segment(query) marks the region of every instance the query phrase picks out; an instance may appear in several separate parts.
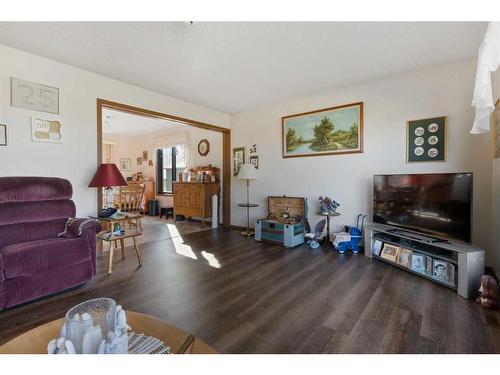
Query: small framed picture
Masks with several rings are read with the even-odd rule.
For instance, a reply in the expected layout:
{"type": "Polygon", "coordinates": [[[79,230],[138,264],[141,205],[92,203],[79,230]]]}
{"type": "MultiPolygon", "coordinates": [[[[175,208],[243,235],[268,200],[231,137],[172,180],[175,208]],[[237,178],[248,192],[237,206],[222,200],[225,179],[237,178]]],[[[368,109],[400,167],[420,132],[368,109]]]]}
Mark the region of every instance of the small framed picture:
{"type": "Polygon", "coordinates": [[[241,165],[245,163],[246,155],[246,151],[245,147],[239,147],[237,148],[233,148],[233,176],[237,176],[239,172],[240,171],[241,165]]]}
{"type": "Polygon", "coordinates": [[[411,257],[411,268],[413,271],[418,272],[424,274],[426,273],[426,262],[425,255],[418,253],[413,253],[411,257]]]}
{"type": "Polygon", "coordinates": [[[0,146],[7,146],[7,134],[6,125],[2,124],[0,124],[0,146]]]}
{"type": "Polygon", "coordinates": [[[20,79],[19,78],[11,77],[11,106],[31,110],[46,112],[55,114],[59,114],[59,89],[54,87],[20,79]]]}
{"type": "Polygon", "coordinates": [[[254,165],[255,169],[258,169],[259,167],[259,159],[257,155],[251,155],[249,158],[249,163],[253,165],[254,165]]]}
{"type": "Polygon", "coordinates": [[[143,161],[147,161],[148,159],[148,151],[143,151],[142,154],[142,159],[143,161]]]}
{"type": "Polygon", "coordinates": [[[442,260],[433,259],[433,270],[432,277],[435,279],[448,284],[454,284],[454,278],[455,268],[453,264],[442,260]]]}
{"type": "Polygon", "coordinates": [[[63,137],[62,126],[60,122],[55,120],[48,120],[35,117],[31,117],[32,142],[63,143],[63,137]]]}
{"type": "Polygon", "coordinates": [[[120,161],[120,169],[125,171],[129,171],[131,168],[131,159],[129,158],[121,158],[120,161]]]}
{"type": "Polygon", "coordinates": [[[141,157],[137,157],[137,165],[142,165],[142,158],[141,157]]]}
{"type": "Polygon", "coordinates": [[[404,248],[402,248],[399,254],[397,261],[397,263],[404,267],[409,268],[410,268],[411,250],[404,248]]]}
{"type": "Polygon", "coordinates": [[[153,160],[150,159],[149,162],[149,166],[153,166],[154,164],[153,165],[153,160]]]}
{"type": "Polygon", "coordinates": [[[393,245],[386,243],[385,243],[382,250],[380,257],[389,260],[393,262],[396,262],[400,251],[401,251],[401,247],[393,245]]]}

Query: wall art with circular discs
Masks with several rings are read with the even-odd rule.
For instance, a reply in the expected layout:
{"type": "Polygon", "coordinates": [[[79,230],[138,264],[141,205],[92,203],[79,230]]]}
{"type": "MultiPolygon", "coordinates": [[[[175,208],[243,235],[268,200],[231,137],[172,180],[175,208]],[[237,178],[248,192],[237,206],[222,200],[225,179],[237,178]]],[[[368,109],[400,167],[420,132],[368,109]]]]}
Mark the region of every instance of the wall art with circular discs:
{"type": "Polygon", "coordinates": [[[447,133],[446,129],[447,123],[447,116],[438,117],[418,120],[408,121],[407,126],[407,162],[418,162],[441,161],[446,161],[446,140],[447,133]]]}

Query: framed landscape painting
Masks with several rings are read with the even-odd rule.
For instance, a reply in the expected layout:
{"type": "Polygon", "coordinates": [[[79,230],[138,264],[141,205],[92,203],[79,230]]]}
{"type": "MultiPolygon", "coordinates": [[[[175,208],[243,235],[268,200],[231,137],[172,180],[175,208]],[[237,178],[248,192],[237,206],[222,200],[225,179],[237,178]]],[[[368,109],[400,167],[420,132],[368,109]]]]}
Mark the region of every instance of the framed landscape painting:
{"type": "Polygon", "coordinates": [[[353,153],[359,153],[363,152],[363,102],[359,102],[350,104],[283,117],[282,120],[282,144],[283,158],[353,153]]]}

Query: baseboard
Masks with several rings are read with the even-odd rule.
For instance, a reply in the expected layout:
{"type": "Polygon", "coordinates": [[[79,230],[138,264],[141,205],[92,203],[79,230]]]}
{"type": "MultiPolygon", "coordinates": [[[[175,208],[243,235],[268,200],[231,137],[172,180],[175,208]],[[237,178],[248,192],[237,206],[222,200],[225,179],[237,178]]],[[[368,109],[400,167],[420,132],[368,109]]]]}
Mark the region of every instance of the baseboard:
{"type": "Polygon", "coordinates": [[[241,231],[246,230],[246,227],[235,225],[230,225],[230,228],[233,229],[239,230],[241,231]]]}

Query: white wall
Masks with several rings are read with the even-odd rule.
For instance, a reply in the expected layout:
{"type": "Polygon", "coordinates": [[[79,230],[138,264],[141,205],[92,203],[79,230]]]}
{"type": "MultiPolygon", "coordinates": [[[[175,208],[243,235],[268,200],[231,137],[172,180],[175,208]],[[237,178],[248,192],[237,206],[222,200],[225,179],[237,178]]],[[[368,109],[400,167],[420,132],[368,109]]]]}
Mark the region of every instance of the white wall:
{"type": "Polygon", "coordinates": [[[96,98],[102,98],[224,127],[230,128],[230,115],[209,109],[111,79],[5,46],[0,45],[0,123],[8,125],[8,147],[0,147],[0,176],[25,175],[54,176],[68,178],[73,184],[74,198],[79,216],[83,216],[96,213],[97,197],[95,189],[87,187],[96,169],[97,155],[96,98]],[[10,76],[41,83],[59,88],[60,114],[56,115],[10,107],[10,76]],[[64,144],[37,143],[31,142],[30,121],[31,114],[52,120],[59,120],[63,127],[64,144]]]}
{"type": "MultiPolygon", "coordinates": [[[[493,201],[492,208],[492,223],[491,228],[493,235],[493,239],[492,243],[494,259],[493,267],[497,275],[500,276],[500,159],[493,159],[492,162],[493,177],[492,190],[493,201]]],[[[494,99],[495,103],[500,96],[500,68],[493,75],[494,99]]],[[[490,136],[493,137],[493,132],[490,132],[490,136]]]]}
{"type": "MultiPolygon", "coordinates": [[[[304,196],[308,198],[310,218],[313,224],[319,219],[313,214],[318,207],[318,195],[328,195],[342,204],[339,210],[343,215],[333,220],[333,229],[339,230],[341,225],[353,223],[358,212],[371,215],[372,175],[379,173],[411,173],[473,171],[474,175],[474,243],[489,249],[491,244],[490,234],[491,206],[491,168],[489,135],[469,135],[473,117],[471,104],[475,71],[475,61],[467,60],[400,75],[285,102],[232,116],[232,147],[247,146],[256,142],[259,156],[261,178],[251,184],[251,200],[261,206],[251,211],[252,218],[264,217],[267,212],[266,196],[274,195],[304,196]],[[364,153],[356,154],[282,159],[281,154],[281,116],[289,115],[359,101],[364,101],[364,153]],[[406,121],[441,115],[448,115],[448,153],[446,162],[407,164],[405,160],[406,121]]],[[[245,225],[245,212],[236,205],[245,200],[244,184],[233,177],[231,198],[232,204],[232,225],[245,225]]]]}

